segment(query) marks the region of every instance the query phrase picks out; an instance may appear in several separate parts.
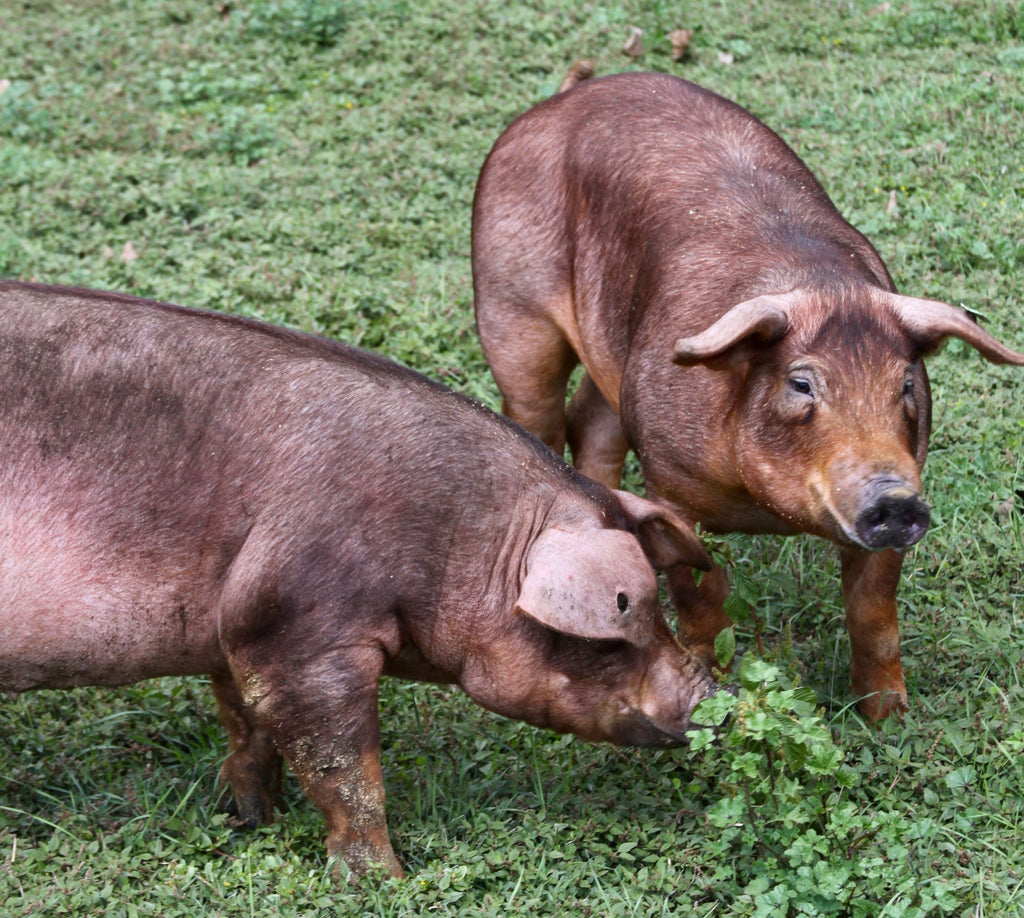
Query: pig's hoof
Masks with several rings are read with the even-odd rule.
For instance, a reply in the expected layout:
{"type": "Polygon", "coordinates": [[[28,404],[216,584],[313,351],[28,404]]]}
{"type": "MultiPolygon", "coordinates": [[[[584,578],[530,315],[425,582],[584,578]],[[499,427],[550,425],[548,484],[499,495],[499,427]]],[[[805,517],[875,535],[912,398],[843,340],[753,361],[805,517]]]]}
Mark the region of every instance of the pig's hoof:
{"type": "Polygon", "coordinates": [[[283,811],[285,807],[278,784],[269,777],[260,773],[253,774],[254,769],[243,769],[231,768],[232,763],[230,757],[221,770],[217,783],[222,788],[219,806],[222,811],[227,813],[234,824],[251,828],[274,822],[275,811],[283,811]]]}
{"type": "Polygon", "coordinates": [[[901,718],[909,709],[907,697],[905,692],[878,692],[861,698],[857,705],[859,713],[869,723],[877,723],[890,717],[901,718]]]}
{"type": "Polygon", "coordinates": [[[254,829],[273,822],[275,810],[281,809],[277,802],[262,794],[239,795],[229,789],[225,789],[219,802],[219,808],[228,815],[229,821],[232,825],[254,829]]]}

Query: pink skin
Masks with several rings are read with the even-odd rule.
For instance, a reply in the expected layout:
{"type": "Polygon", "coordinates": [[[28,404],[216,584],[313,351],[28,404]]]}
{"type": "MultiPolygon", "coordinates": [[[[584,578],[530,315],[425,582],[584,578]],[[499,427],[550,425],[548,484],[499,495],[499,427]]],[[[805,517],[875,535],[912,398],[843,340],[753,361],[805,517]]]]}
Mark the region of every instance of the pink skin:
{"type": "Polygon", "coordinates": [[[665,507],[588,481],[508,421],[394,363],[335,343],[243,320],[108,294],[3,282],[0,286],[0,636],[0,691],[122,684],[156,676],[210,673],[231,748],[220,774],[239,819],[252,826],[271,819],[280,799],[282,756],[325,817],[328,849],[359,873],[374,863],[401,875],[386,829],[376,693],[381,675],[456,683],[493,712],[596,741],[648,745],[683,744],[693,708],[716,688],[706,667],[678,643],[658,610],[654,566],[675,567],[710,563],[691,527],[665,507]]]}
{"type": "MultiPolygon", "coordinates": [[[[578,469],[609,486],[617,485],[628,449],[639,456],[649,497],[710,531],[818,535],[838,545],[851,649],[852,686],[865,716],[874,721],[907,707],[899,644],[895,595],[904,551],[924,535],[930,516],[919,489],[930,429],[930,394],[923,359],[951,335],[966,341],[992,362],[1024,364],[1024,356],[1002,345],[954,306],[899,295],[872,244],[842,218],[815,178],[781,139],[742,108],[691,83],[661,74],[628,73],[583,82],[571,75],[562,91],[520,116],[496,142],[481,172],[474,201],[473,262],[477,325],[508,416],[560,452],[568,442],[578,469]],[[579,363],[587,373],[567,407],[566,382],[579,363]]],[[[689,569],[669,570],[670,587],[689,646],[709,660],[715,635],[730,622],[721,607],[729,590],[725,573],[716,569],[697,587],[689,569]]]]}

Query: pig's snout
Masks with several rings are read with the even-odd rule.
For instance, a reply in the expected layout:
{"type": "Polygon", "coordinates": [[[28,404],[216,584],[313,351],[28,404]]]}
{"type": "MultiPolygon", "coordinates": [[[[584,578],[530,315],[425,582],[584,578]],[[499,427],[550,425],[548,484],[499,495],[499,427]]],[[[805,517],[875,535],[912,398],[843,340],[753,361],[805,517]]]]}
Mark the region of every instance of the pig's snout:
{"type": "Polygon", "coordinates": [[[916,490],[899,479],[881,478],[870,482],[866,491],[867,500],[857,516],[855,526],[857,537],[866,548],[873,550],[909,548],[924,536],[930,523],[930,511],[916,490]]]}
{"type": "Polygon", "coordinates": [[[649,746],[676,746],[688,744],[688,731],[705,725],[692,722],[692,713],[699,703],[717,692],[717,684],[706,668],[690,657],[681,666],[679,661],[656,661],[649,669],[642,688],[640,710],[634,711],[630,722],[617,741],[626,745],[649,746]]]}

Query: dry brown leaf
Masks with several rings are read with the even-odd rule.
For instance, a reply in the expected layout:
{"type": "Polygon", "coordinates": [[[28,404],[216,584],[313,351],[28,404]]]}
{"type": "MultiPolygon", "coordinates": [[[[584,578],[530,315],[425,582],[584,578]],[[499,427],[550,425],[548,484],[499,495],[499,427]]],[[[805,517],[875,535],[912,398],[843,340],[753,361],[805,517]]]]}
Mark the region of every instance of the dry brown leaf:
{"type": "Polygon", "coordinates": [[[120,260],[123,262],[130,262],[138,259],[139,255],[132,243],[129,241],[125,243],[120,255],[120,260]]]}
{"type": "Polygon", "coordinates": [[[635,26],[631,28],[631,32],[622,50],[624,54],[634,59],[641,57],[644,53],[643,40],[643,30],[635,26]]]}
{"type": "Polygon", "coordinates": [[[692,30],[688,29],[676,29],[669,33],[669,37],[672,47],[672,56],[675,61],[681,61],[687,56],[690,42],[694,34],[692,30]]]}
{"type": "Polygon", "coordinates": [[[944,141],[938,140],[937,141],[927,142],[921,146],[905,148],[900,151],[901,155],[908,156],[923,153],[933,152],[938,154],[939,160],[942,160],[949,146],[944,141]]]}

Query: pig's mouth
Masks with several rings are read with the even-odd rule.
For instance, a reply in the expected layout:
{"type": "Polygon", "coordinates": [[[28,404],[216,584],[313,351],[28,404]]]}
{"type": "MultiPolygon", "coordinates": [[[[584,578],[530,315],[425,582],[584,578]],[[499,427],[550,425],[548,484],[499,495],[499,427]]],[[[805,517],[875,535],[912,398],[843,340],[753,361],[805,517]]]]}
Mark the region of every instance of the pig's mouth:
{"type": "Polygon", "coordinates": [[[657,723],[651,718],[639,711],[633,710],[616,725],[616,745],[643,747],[676,747],[688,744],[687,731],[692,728],[688,725],[685,729],[666,729],[665,725],[657,723]]]}

